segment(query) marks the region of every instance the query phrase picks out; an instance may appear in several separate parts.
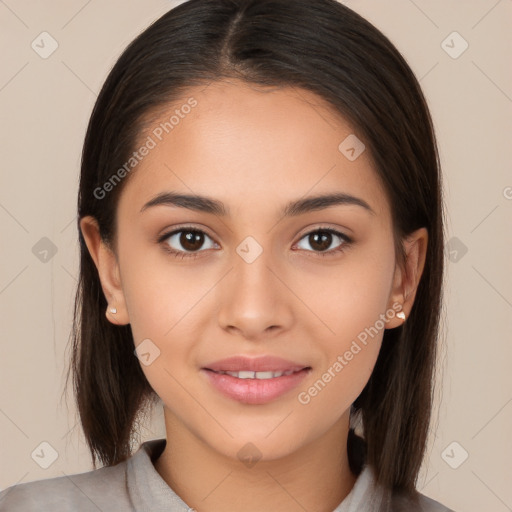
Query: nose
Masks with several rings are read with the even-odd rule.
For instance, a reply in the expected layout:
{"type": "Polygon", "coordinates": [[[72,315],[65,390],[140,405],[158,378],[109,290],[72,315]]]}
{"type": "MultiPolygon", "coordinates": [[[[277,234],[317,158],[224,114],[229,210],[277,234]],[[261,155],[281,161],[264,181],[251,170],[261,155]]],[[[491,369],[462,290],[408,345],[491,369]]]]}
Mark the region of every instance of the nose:
{"type": "Polygon", "coordinates": [[[286,277],[281,269],[277,271],[264,250],[261,255],[254,261],[250,263],[235,255],[233,268],[222,282],[218,292],[218,298],[220,305],[218,312],[218,321],[222,328],[244,338],[256,341],[272,335],[273,336],[284,330],[290,329],[293,322],[293,315],[292,306],[293,294],[286,285],[286,277]]]}

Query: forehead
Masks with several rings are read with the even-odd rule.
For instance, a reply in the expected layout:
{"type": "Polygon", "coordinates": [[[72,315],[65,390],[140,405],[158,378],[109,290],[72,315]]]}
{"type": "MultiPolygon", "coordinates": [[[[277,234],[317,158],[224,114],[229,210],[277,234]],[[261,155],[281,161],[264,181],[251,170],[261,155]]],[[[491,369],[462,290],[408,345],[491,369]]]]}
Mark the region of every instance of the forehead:
{"type": "MultiPolygon", "coordinates": [[[[169,191],[207,195],[234,207],[229,211],[239,211],[244,205],[267,209],[275,203],[284,203],[302,196],[337,191],[363,197],[379,215],[389,216],[389,209],[382,185],[373,165],[369,151],[364,150],[355,160],[347,158],[346,145],[359,144],[357,134],[347,121],[320,97],[309,91],[292,87],[264,88],[232,80],[216,82],[188,89],[181,98],[152,115],[139,139],[136,149],[145,145],[150,148],[140,160],[131,175],[121,197],[123,203],[140,207],[158,193],[169,191]]],[[[361,150],[362,144],[354,149],[361,150]]]]}

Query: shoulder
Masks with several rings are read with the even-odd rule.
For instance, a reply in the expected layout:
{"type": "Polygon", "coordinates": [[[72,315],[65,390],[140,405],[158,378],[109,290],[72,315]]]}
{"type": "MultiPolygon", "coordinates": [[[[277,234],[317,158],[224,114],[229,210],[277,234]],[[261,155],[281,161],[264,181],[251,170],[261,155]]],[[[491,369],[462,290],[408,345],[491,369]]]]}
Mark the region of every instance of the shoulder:
{"type": "Polygon", "coordinates": [[[419,498],[420,510],[423,512],[454,512],[453,510],[448,508],[440,503],[426,496],[419,494],[419,498]]]}
{"type": "Polygon", "coordinates": [[[392,506],[391,508],[392,512],[409,512],[413,511],[422,512],[456,512],[450,509],[436,501],[422,494],[418,493],[414,496],[399,494],[394,494],[392,498],[392,506]]]}
{"type": "Polygon", "coordinates": [[[126,481],[126,462],[122,462],[114,466],[105,467],[82,473],[62,476],[14,485],[3,490],[0,494],[0,512],[39,512],[51,510],[53,512],[67,511],[71,510],[90,511],[106,510],[127,511],[131,510],[126,481]]]}

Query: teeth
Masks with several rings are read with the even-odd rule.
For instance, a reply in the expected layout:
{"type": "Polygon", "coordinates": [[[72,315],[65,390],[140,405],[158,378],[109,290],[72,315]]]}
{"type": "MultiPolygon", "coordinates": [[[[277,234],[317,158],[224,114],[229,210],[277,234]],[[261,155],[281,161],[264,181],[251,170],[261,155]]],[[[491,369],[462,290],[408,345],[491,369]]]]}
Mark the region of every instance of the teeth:
{"type": "Polygon", "coordinates": [[[259,379],[263,380],[268,379],[289,375],[293,373],[293,370],[275,372],[269,371],[262,372],[244,371],[235,372],[223,371],[216,372],[218,373],[225,374],[238,378],[243,379],[259,379]]]}

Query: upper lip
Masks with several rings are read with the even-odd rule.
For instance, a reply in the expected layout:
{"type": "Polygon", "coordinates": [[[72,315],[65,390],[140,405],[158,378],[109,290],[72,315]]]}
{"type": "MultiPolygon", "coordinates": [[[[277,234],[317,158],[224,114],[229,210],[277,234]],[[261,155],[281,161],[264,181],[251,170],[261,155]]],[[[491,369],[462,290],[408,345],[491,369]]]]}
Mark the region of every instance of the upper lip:
{"type": "Polygon", "coordinates": [[[283,372],[291,370],[298,371],[310,367],[306,365],[274,356],[246,357],[248,356],[238,355],[207,364],[204,368],[215,371],[231,371],[229,372],[245,371],[262,372],[266,371],[283,372]]]}

